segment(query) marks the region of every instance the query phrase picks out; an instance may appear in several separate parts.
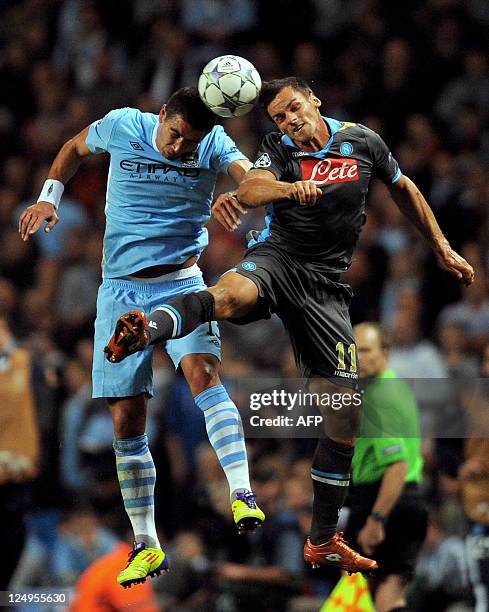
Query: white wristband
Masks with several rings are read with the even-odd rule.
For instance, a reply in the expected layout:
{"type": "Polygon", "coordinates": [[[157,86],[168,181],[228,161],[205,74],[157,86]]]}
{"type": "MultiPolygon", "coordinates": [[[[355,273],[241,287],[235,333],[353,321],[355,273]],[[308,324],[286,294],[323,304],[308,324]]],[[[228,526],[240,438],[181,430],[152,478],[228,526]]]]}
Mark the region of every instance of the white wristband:
{"type": "Polygon", "coordinates": [[[52,179],[47,179],[45,182],[38,199],[37,202],[48,202],[52,204],[56,210],[58,209],[61,197],[63,193],[64,189],[64,184],[58,180],[52,179]]]}

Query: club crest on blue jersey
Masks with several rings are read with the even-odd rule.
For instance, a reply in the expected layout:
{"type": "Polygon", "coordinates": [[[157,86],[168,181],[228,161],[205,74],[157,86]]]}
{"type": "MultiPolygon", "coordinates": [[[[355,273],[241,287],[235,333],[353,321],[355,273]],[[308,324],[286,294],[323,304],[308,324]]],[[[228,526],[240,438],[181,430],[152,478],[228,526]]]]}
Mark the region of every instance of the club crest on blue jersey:
{"type": "Polygon", "coordinates": [[[340,153],[343,155],[351,155],[353,151],[353,147],[351,143],[349,142],[343,142],[340,146],[340,153]]]}
{"type": "Polygon", "coordinates": [[[255,263],[250,261],[244,261],[241,265],[244,270],[251,271],[256,270],[257,267],[255,263]]]}

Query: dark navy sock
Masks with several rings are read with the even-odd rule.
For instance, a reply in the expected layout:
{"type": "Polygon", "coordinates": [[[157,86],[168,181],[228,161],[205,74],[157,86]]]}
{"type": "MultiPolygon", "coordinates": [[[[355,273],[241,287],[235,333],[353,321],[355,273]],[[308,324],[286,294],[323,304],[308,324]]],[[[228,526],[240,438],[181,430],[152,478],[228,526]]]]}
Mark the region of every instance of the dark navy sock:
{"type": "Polygon", "coordinates": [[[157,341],[183,337],[191,332],[196,328],[203,323],[214,320],[215,303],[213,295],[207,291],[200,291],[200,292],[181,295],[160,306],[148,316],[148,326],[146,330],[149,336],[149,343],[151,344],[157,341]]]}
{"type": "Polygon", "coordinates": [[[312,463],[311,476],[313,483],[314,495],[311,534],[311,543],[316,544],[323,543],[335,534],[339,513],[344,503],[348,489],[350,474],[350,469],[354,450],[353,446],[338,443],[326,437],[319,440],[312,463]]]}

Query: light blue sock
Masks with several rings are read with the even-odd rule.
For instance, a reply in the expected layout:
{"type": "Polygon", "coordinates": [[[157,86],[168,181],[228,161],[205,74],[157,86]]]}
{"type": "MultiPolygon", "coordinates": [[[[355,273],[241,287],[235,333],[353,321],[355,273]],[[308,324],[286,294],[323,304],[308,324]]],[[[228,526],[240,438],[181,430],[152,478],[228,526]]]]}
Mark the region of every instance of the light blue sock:
{"type": "Polygon", "coordinates": [[[150,547],[161,548],[157,535],[154,516],[154,492],[156,477],[155,466],[148,445],[148,435],[144,434],[135,438],[114,440],[113,445],[116,456],[117,472],[125,509],[131,522],[134,533],[135,542],[143,541],[150,547]]]}
{"type": "Polygon", "coordinates": [[[204,413],[207,432],[208,436],[228,480],[231,495],[237,490],[251,490],[248,468],[247,454],[240,415],[237,408],[222,385],[217,385],[202,392],[194,398],[197,405],[204,413]]]}

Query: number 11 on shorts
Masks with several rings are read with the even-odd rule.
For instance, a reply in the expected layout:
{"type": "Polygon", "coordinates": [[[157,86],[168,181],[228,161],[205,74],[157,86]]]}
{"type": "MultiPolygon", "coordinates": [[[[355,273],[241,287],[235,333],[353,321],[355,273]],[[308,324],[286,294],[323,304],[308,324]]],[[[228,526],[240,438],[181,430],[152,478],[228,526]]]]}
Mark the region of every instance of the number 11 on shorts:
{"type": "MultiPolygon", "coordinates": [[[[337,370],[346,370],[345,355],[345,344],[342,342],[338,342],[336,346],[336,350],[338,354],[338,363],[337,370]]],[[[350,366],[349,371],[355,373],[357,372],[356,347],[357,346],[353,343],[349,345],[347,351],[350,358],[350,366]]]]}

